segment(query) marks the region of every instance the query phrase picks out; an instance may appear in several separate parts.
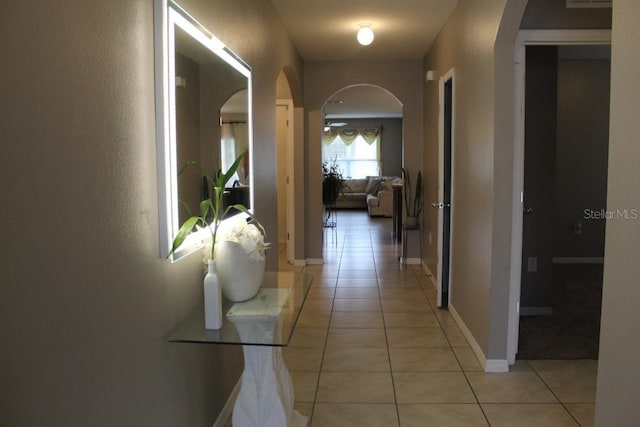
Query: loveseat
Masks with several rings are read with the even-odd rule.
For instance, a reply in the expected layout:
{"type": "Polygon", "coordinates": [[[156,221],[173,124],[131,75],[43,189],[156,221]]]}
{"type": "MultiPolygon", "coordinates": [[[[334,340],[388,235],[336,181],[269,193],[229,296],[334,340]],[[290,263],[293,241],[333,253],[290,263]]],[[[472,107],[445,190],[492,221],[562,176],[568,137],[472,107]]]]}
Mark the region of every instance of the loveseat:
{"type": "Polygon", "coordinates": [[[340,209],[367,209],[370,216],[381,216],[392,217],[392,202],[393,196],[391,184],[401,183],[401,179],[397,177],[389,177],[369,176],[365,178],[351,179],[345,179],[345,185],[336,202],[335,208],[340,209]]]}

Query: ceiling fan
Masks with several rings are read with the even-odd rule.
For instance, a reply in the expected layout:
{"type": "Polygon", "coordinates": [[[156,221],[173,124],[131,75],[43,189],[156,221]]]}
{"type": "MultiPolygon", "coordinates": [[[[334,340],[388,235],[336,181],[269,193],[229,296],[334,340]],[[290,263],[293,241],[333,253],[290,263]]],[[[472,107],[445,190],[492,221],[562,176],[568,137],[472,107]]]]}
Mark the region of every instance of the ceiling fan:
{"type": "Polygon", "coordinates": [[[327,131],[331,128],[340,127],[346,126],[348,123],[344,122],[340,122],[338,121],[334,122],[330,121],[326,121],[325,123],[324,130],[327,131]]]}

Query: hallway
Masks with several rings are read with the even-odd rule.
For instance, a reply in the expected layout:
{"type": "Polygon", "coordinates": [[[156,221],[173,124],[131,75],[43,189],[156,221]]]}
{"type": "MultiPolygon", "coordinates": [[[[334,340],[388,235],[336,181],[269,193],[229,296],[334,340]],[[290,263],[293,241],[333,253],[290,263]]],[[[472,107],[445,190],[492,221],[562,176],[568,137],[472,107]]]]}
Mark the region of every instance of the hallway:
{"type": "Polygon", "coordinates": [[[337,231],[325,230],[324,265],[305,267],[305,271],[313,273],[314,279],[291,342],[283,353],[295,387],[295,408],[311,418],[310,426],[541,426],[593,426],[597,362],[584,360],[564,361],[518,361],[508,374],[485,374],[464,337],[447,311],[436,308],[435,291],[431,280],[418,265],[401,268],[398,262],[400,245],[393,243],[390,235],[391,219],[371,218],[363,211],[339,211],[337,231]]]}

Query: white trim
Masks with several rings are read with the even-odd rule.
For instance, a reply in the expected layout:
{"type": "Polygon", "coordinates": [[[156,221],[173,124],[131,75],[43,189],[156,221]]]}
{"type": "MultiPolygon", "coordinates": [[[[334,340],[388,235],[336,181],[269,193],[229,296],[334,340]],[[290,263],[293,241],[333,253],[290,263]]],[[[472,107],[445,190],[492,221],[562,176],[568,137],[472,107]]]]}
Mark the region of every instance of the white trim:
{"type": "Polygon", "coordinates": [[[519,30],[518,37],[516,43],[516,52],[526,45],[609,45],[611,42],[611,30],[603,29],[596,30],[582,29],[574,30],[519,30]]]}
{"type": "Polygon", "coordinates": [[[524,106],[526,45],[606,45],[611,43],[611,30],[520,30],[515,44],[514,85],[514,108],[516,112],[514,116],[514,139],[512,213],[510,288],[507,341],[507,358],[510,364],[514,364],[518,345],[519,313],[518,309],[521,289],[522,229],[523,196],[524,184],[524,106]]]}
{"type": "Polygon", "coordinates": [[[509,364],[507,359],[487,359],[484,366],[484,371],[488,373],[504,373],[509,372],[509,364]]]}
{"type": "MultiPolygon", "coordinates": [[[[439,172],[438,185],[438,202],[444,202],[444,88],[447,81],[451,80],[452,84],[451,127],[451,158],[450,183],[451,189],[449,233],[449,248],[448,299],[447,304],[451,303],[451,296],[452,282],[451,278],[452,264],[453,231],[454,183],[454,168],[455,114],[455,69],[452,68],[439,78],[439,141],[438,168],[439,172]]],[[[444,209],[438,209],[437,251],[438,255],[437,260],[437,268],[438,272],[436,289],[437,291],[437,303],[438,307],[443,307],[442,296],[442,273],[443,255],[442,250],[444,238],[444,229],[443,225],[444,213],[444,209]]]]}
{"type": "Polygon", "coordinates": [[[294,267],[303,267],[307,265],[307,261],[304,259],[295,259],[293,263],[294,267]]]}
{"type": "Polygon", "coordinates": [[[242,377],[240,377],[226,401],[222,409],[212,427],[224,427],[228,426],[231,420],[236,399],[237,399],[240,390],[241,382],[242,377]]]}
{"type": "Polygon", "coordinates": [[[553,307],[530,307],[520,306],[520,316],[549,316],[553,314],[553,307]]]}
{"type": "Polygon", "coordinates": [[[553,257],[552,262],[555,264],[604,264],[604,257],[553,257]]]}
{"type": "Polygon", "coordinates": [[[402,258],[401,260],[401,264],[408,265],[420,265],[423,263],[422,262],[421,258],[402,258]]]}
{"type": "Polygon", "coordinates": [[[324,263],[323,259],[321,258],[307,258],[306,261],[306,265],[323,265],[324,263]]]}
{"type": "Polygon", "coordinates": [[[477,342],[475,338],[462,319],[453,305],[451,305],[447,308],[450,314],[466,339],[479,362],[481,366],[484,366],[486,362],[486,356],[477,342]]]}

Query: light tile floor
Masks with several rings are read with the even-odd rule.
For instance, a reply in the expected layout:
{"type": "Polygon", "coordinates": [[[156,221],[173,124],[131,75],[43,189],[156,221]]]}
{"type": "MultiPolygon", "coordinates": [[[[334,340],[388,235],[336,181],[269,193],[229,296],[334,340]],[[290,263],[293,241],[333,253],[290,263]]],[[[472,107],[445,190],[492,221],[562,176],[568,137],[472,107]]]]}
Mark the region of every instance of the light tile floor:
{"type": "MultiPolygon", "coordinates": [[[[430,279],[419,266],[402,267],[398,261],[401,246],[392,241],[390,219],[370,218],[365,212],[339,211],[337,230],[325,230],[324,265],[305,267],[315,278],[289,347],[283,351],[295,388],[295,407],[310,418],[310,426],[440,426],[592,426],[593,422],[597,360],[566,361],[518,361],[508,374],[484,374],[465,338],[447,311],[436,308],[436,292],[430,279]]],[[[283,261],[280,268],[287,268],[283,261]]]]}

